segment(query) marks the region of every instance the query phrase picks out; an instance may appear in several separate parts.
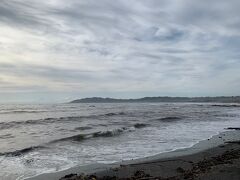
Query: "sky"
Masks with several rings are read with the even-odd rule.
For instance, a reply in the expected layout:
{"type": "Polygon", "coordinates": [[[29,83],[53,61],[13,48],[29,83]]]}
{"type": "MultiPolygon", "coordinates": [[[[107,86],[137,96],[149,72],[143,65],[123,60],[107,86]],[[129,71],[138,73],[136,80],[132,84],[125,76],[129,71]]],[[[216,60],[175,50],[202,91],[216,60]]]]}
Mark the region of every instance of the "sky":
{"type": "Polygon", "coordinates": [[[43,103],[48,102],[63,102],[79,98],[96,96],[122,98],[135,98],[147,96],[204,96],[239,95],[240,83],[240,0],[234,0],[118,0],[50,0],[46,1],[32,0],[1,0],[0,7],[0,103],[25,102],[43,103]]]}

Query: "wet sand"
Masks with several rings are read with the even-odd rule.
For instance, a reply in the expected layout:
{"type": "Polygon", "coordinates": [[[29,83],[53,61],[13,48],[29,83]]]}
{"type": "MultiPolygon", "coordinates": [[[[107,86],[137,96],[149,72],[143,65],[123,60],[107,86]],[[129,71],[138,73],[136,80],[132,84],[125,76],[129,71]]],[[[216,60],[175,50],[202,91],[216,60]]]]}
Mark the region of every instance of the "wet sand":
{"type": "Polygon", "coordinates": [[[222,133],[207,140],[202,141],[190,148],[180,149],[175,151],[137,160],[127,161],[110,165],[97,164],[92,166],[78,167],[72,168],[68,170],[55,173],[44,174],[33,178],[31,180],[47,179],[52,180],[58,179],[65,180],[95,179],[137,179],[141,180],[148,179],[162,179],[175,180],[180,179],[223,180],[240,180],[240,132],[237,128],[232,130],[222,133]]]}

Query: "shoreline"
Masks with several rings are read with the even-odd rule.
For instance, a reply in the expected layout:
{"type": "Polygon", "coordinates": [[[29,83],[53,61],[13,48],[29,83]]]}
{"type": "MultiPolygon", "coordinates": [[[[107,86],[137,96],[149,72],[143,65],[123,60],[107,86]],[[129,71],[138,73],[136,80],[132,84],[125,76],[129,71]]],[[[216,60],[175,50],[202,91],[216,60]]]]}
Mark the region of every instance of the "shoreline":
{"type": "Polygon", "coordinates": [[[99,178],[96,179],[100,179],[104,177],[108,177],[125,178],[134,177],[136,172],[142,172],[142,176],[146,173],[141,171],[142,169],[147,169],[147,174],[150,175],[152,174],[157,177],[156,175],[162,178],[167,178],[175,176],[179,174],[176,169],[185,169],[180,166],[185,167],[185,163],[181,162],[176,163],[178,158],[184,159],[189,158],[201,160],[195,157],[197,156],[201,157],[203,153],[204,154],[208,154],[213,151],[212,156],[219,156],[219,152],[222,153],[232,148],[240,150],[240,145],[237,143],[230,143],[226,144],[226,142],[236,142],[240,141],[240,132],[237,128],[234,130],[227,130],[216,135],[214,135],[210,138],[199,142],[190,147],[186,148],[179,149],[169,152],[165,152],[152,156],[144,158],[133,160],[124,161],[111,164],[96,164],[84,166],[78,166],[65,170],[57,172],[41,174],[27,179],[25,180],[40,180],[42,179],[57,180],[63,177],[64,180],[73,180],[77,179],[77,175],[84,174],[93,174],[99,178]],[[170,172],[166,173],[164,172],[160,173],[162,171],[159,169],[151,170],[151,167],[158,163],[158,167],[162,166],[166,168],[173,165],[168,163],[160,164],[164,161],[170,162],[174,162],[179,165],[176,167],[174,172],[170,172]],[[156,174],[157,171],[159,174],[156,174]]]}

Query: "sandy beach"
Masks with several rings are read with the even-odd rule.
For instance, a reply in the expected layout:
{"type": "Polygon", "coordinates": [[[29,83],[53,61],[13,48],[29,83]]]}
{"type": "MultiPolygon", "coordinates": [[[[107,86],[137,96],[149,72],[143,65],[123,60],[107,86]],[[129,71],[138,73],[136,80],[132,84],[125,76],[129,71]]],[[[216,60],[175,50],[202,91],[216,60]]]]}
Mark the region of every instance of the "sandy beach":
{"type": "Polygon", "coordinates": [[[91,179],[169,179],[207,179],[221,180],[219,179],[228,180],[240,180],[240,132],[238,128],[232,128],[232,130],[221,133],[209,139],[202,141],[195,145],[189,148],[181,149],[172,152],[164,153],[154,156],[146,158],[107,165],[103,164],[98,164],[85,167],[77,167],[55,173],[44,174],[31,178],[31,180],[35,180],[46,179],[53,180],[57,179],[66,180],[91,179]]]}

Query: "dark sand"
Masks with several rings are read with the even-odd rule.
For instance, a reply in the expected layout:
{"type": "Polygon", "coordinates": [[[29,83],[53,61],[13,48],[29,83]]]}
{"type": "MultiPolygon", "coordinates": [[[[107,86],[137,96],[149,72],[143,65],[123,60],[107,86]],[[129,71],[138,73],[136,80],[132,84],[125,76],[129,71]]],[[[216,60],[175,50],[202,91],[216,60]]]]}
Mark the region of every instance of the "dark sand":
{"type": "Polygon", "coordinates": [[[190,148],[183,149],[168,153],[163,153],[159,155],[143,159],[118,163],[111,165],[96,165],[88,168],[78,167],[57,173],[45,174],[31,179],[34,180],[43,179],[56,180],[54,179],[69,180],[92,179],[137,179],[142,180],[153,179],[168,180],[187,179],[210,180],[240,180],[240,130],[234,130],[232,131],[225,132],[199,143],[190,148]]]}

